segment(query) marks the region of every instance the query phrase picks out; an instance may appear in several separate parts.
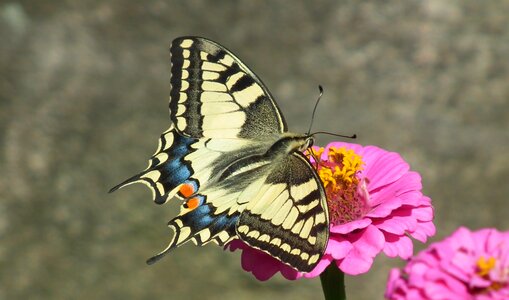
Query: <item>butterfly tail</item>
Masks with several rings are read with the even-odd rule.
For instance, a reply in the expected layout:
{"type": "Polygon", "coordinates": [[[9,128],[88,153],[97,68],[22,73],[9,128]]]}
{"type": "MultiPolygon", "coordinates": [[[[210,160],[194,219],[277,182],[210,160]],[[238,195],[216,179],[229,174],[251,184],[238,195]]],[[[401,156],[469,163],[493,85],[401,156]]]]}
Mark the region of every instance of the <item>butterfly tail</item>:
{"type": "Polygon", "coordinates": [[[163,204],[177,194],[181,198],[192,194],[198,191],[199,185],[199,181],[192,178],[193,170],[189,162],[185,160],[185,156],[193,152],[191,145],[195,143],[197,139],[186,137],[178,133],[173,126],[162,134],[159,140],[159,145],[158,149],[149,161],[149,165],[145,170],[115,186],[108,192],[113,192],[128,185],[135,183],[142,183],[149,187],[152,192],[154,201],[159,204],[163,204]]]}
{"type": "Polygon", "coordinates": [[[239,213],[229,214],[227,212],[217,213],[212,205],[206,203],[203,195],[195,195],[186,200],[188,202],[192,199],[199,199],[200,202],[197,207],[191,209],[187,208],[182,214],[168,222],[168,226],[173,229],[174,233],[172,239],[166,248],[156,255],[147,260],[147,264],[153,264],[159,260],[172,250],[189,241],[193,241],[197,245],[201,246],[207,244],[212,241],[220,245],[223,245],[230,241],[236,236],[235,227],[239,217],[239,213]]]}

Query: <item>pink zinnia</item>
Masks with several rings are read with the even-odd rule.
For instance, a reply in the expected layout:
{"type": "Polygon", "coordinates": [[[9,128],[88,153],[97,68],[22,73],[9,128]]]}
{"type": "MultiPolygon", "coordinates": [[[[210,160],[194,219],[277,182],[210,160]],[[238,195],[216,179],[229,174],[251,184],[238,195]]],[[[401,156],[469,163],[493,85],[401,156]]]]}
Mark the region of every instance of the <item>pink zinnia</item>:
{"type": "Polygon", "coordinates": [[[472,232],[466,228],[461,227],[451,236],[440,242],[435,243],[410,260],[403,270],[393,269],[390,274],[385,295],[387,299],[464,299],[468,300],[509,299],[509,232],[500,232],[494,229],[484,229],[472,232]]]}
{"type": "Polygon", "coordinates": [[[330,221],[330,235],[327,248],[316,268],[308,273],[301,273],[282,263],[269,255],[250,247],[238,240],[234,241],[229,245],[231,250],[242,249],[242,267],[260,280],[267,280],[279,271],[288,279],[303,277],[311,278],[320,275],[333,260],[338,268],[346,274],[355,275],[367,272],[370,268],[376,255],[382,251],[389,257],[400,257],[406,259],[413,255],[413,245],[410,236],[422,242],[426,241],[428,237],[434,235],[433,212],[430,199],[421,193],[421,178],[419,174],[409,170],[409,165],[396,153],[387,151],[374,146],[368,146],[339,142],[332,142],[324,148],[313,147],[313,151],[318,158],[318,172],[326,190],[330,221]]]}

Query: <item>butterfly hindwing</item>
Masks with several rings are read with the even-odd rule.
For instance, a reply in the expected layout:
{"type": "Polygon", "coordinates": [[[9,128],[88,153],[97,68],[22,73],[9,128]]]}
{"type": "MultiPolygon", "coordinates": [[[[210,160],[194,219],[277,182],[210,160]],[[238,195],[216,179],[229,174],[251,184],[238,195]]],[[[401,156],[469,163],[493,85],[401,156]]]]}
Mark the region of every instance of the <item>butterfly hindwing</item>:
{"type": "Polygon", "coordinates": [[[188,241],[192,241],[199,245],[204,245],[211,241],[223,245],[237,237],[236,228],[240,215],[254,194],[258,193],[262,189],[270,186],[263,187],[263,183],[271,166],[271,161],[262,155],[248,155],[232,164],[229,168],[224,168],[215,183],[203,186],[199,192],[185,199],[180,215],[173,219],[168,223],[174,232],[174,237],[166,249],[151,259],[150,263],[154,262],[168,252],[188,241]]]}
{"type": "Polygon", "coordinates": [[[171,118],[177,129],[187,136],[198,138],[204,137],[215,138],[243,138],[260,140],[268,138],[273,139],[286,130],[287,126],[268,90],[255,74],[227,49],[209,40],[197,37],[182,37],[174,40],[170,49],[172,66],[170,110],[171,118]]]}
{"type": "Polygon", "coordinates": [[[277,258],[283,262],[301,271],[308,272],[312,270],[325,250],[328,239],[328,215],[324,190],[318,177],[309,162],[302,154],[296,152],[285,157],[280,161],[276,161],[272,170],[265,180],[264,185],[269,187],[252,199],[241,213],[236,230],[240,239],[255,248],[263,251],[277,258]]]}
{"type": "Polygon", "coordinates": [[[179,187],[183,184],[188,184],[189,188],[193,190],[191,194],[199,188],[199,181],[191,177],[194,172],[190,162],[184,158],[195,151],[191,146],[199,141],[194,138],[186,137],[180,134],[171,126],[167,131],[162,134],[159,140],[159,146],[157,150],[149,161],[148,167],[143,171],[112,188],[110,192],[114,191],[130,184],[139,182],[145,184],[152,192],[153,199],[156,203],[160,204],[164,203],[178,193],[179,187]]]}

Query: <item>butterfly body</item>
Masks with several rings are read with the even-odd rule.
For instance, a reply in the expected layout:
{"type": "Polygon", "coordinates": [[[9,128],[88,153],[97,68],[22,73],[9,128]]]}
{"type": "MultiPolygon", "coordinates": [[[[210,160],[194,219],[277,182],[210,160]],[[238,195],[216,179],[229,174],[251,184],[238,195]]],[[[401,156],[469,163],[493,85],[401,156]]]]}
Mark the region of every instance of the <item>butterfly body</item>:
{"type": "Polygon", "coordinates": [[[302,152],[313,144],[313,136],[289,133],[284,119],[271,95],[258,77],[227,49],[207,39],[196,37],[182,37],[173,41],[170,51],[172,56],[172,68],[170,104],[171,127],[161,135],[158,149],[150,161],[147,169],[116,186],[111,191],[138,181],[145,184],[152,190],[154,202],[161,204],[174,197],[184,200],[180,214],[168,223],[175,233],[169,247],[148,261],[153,263],[172,249],[189,241],[201,246],[213,241],[222,246],[234,239],[240,239],[251,246],[269,254],[299,271],[308,272],[312,270],[325,250],[328,238],[329,221],[324,189],[316,172],[302,152]]]}

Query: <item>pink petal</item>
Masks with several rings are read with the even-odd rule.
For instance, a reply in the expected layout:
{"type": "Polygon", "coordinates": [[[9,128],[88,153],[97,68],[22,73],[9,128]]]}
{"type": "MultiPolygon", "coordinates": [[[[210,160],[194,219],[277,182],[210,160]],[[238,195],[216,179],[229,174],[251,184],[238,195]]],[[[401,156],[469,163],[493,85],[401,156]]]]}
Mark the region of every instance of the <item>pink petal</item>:
{"type": "Polygon", "coordinates": [[[449,286],[441,282],[431,282],[426,284],[423,288],[423,290],[428,298],[426,299],[449,300],[464,300],[473,299],[463,291],[451,289],[449,286]]]}
{"type": "Polygon", "coordinates": [[[410,232],[410,235],[415,239],[423,243],[427,242],[427,238],[435,235],[436,231],[435,225],[431,222],[418,222],[418,224],[416,228],[413,232],[410,232]]]}
{"type": "Polygon", "coordinates": [[[330,231],[332,233],[342,234],[346,234],[358,229],[362,229],[365,228],[372,223],[370,219],[366,218],[358,220],[356,220],[343,224],[331,226],[330,231]]]}
{"type": "Polygon", "coordinates": [[[419,206],[421,207],[413,208],[412,211],[412,215],[416,220],[423,221],[432,221],[434,216],[434,212],[433,207],[429,206],[419,206]]]}
{"type": "Polygon", "coordinates": [[[400,299],[411,300],[425,300],[427,299],[423,291],[419,289],[410,288],[407,294],[407,297],[400,299]]]}
{"type": "Polygon", "coordinates": [[[472,288],[486,288],[490,286],[491,285],[491,281],[489,280],[487,280],[477,276],[475,276],[470,280],[469,285],[469,287],[472,288]]]}
{"type": "Polygon", "coordinates": [[[300,273],[294,269],[284,264],[281,264],[281,268],[280,271],[281,273],[286,279],[291,280],[295,280],[299,278],[300,277],[299,275],[300,273]]]}
{"type": "MultiPolygon", "coordinates": [[[[374,206],[369,213],[366,214],[366,217],[373,218],[381,218],[389,216],[394,210],[402,206],[402,202],[399,198],[395,197],[390,197],[381,202],[377,201],[378,205],[374,206]]],[[[372,201],[369,205],[374,205],[372,201]]],[[[382,198],[377,198],[380,199],[382,198]]]]}
{"type": "Polygon", "coordinates": [[[476,233],[476,239],[479,240],[485,239],[486,241],[484,249],[487,253],[497,252],[501,249],[506,248],[504,249],[509,249],[509,234],[502,234],[493,228],[488,228],[490,229],[481,230],[476,233]],[[506,246],[502,248],[502,245],[506,246]]]}
{"type": "Polygon", "coordinates": [[[407,259],[411,257],[413,253],[413,245],[411,239],[406,236],[401,236],[390,234],[385,234],[385,240],[386,240],[383,251],[386,255],[390,257],[394,257],[398,256],[404,259],[407,259]]]}
{"type": "Polygon", "coordinates": [[[298,279],[299,272],[288,266],[282,263],[268,254],[250,247],[240,240],[234,240],[224,247],[229,248],[231,252],[239,249],[242,251],[241,258],[241,265],[244,270],[253,274],[259,281],[265,281],[269,279],[279,271],[281,272],[284,277],[290,280],[298,279]]]}
{"type": "MultiPolygon", "coordinates": [[[[378,189],[372,189],[371,184],[372,180],[368,186],[371,198],[370,203],[373,206],[378,205],[384,202],[388,199],[410,192],[420,191],[422,187],[420,177],[417,173],[413,172],[409,172],[404,175],[397,181],[391,184],[378,189]]],[[[417,197],[412,200],[417,201],[417,197]]],[[[407,200],[406,197],[402,199],[407,200]]]]}
{"type": "MultiPolygon", "coordinates": [[[[362,159],[366,164],[375,161],[380,157],[389,152],[385,150],[376,146],[371,145],[363,146],[356,144],[352,144],[358,147],[351,146],[347,146],[345,147],[353,150],[362,157],[362,159]]],[[[343,144],[347,144],[349,143],[345,143],[343,144]]]]}
{"type": "Polygon", "coordinates": [[[413,232],[417,227],[417,221],[413,218],[409,216],[405,216],[405,211],[397,211],[392,216],[387,219],[378,220],[373,223],[376,227],[386,232],[398,235],[402,235],[408,232],[413,232]]]}
{"type": "Polygon", "coordinates": [[[472,256],[466,253],[462,252],[457,252],[447,261],[444,260],[442,264],[443,269],[448,273],[459,279],[466,281],[471,277],[472,272],[475,272],[475,265],[476,261],[472,256]]]}
{"type": "Polygon", "coordinates": [[[430,206],[431,204],[428,197],[426,200],[426,196],[423,195],[420,190],[412,190],[414,191],[401,192],[397,192],[399,193],[397,196],[402,202],[403,205],[407,205],[416,207],[421,206],[430,206]]]}
{"type": "Polygon", "coordinates": [[[329,239],[325,253],[330,254],[333,258],[337,260],[342,259],[350,252],[353,247],[351,243],[347,240],[346,240],[342,237],[341,236],[331,235],[329,239]]]}
{"type": "Polygon", "coordinates": [[[244,249],[241,256],[241,264],[243,269],[247,271],[252,273],[258,280],[262,281],[266,281],[274,275],[279,271],[279,262],[263,252],[252,249],[244,249]]]}
{"type": "Polygon", "coordinates": [[[409,284],[415,286],[423,286],[426,282],[427,279],[426,276],[430,267],[429,265],[415,261],[411,264],[407,265],[407,268],[405,268],[405,272],[407,273],[406,277],[409,284]]]}
{"type": "Polygon", "coordinates": [[[364,177],[369,179],[368,190],[375,190],[381,187],[392,183],[398,180],[407,173],[409,169],[409,165],[401,158],[399,154],[392,152],[387,152],[377,158],[375,161],[370,161],[364,160],[366,164],[365,172],[363,172],[364,177]]]}
{"type": "Polygon", "coordinates": [[[348,235],[347,239],[352,243],[353,248],[342,261],[337,261],[339,267],[345,274],[356,275],[367,272],[370,268],[373,262],[373,258],[382,250],[384,243],[384,235],[374,226],[370,225],[365,229],[358,233],[348,235]]]}
{"type": "Polygon", "coordinates": [[[309,278],[313,278],[318,276],[329,266],[333,259],[331,255],[325,254],[321,259],[317,265],[311,272],[307,273],[300,273],[302,277],[309,278]]]}
{"type": "Polygon", "coordinates": [[[467,228],[461,227],[456,231],[454,232],[452,236],[445,241],[443,242],[447,243],[455,252],[458,249],[474,250],[476,247],[476,240],[475,242],[471,233],[467,228]]]}
{"type": "Polygon", "coordinates": [[[232,252],[238,249],[244,249],[245,245],[246,246],[243,242],[238,239],[235,239],[233,240],[225,246],[225,249],[229,248],[231,252],[232,252]]]}

